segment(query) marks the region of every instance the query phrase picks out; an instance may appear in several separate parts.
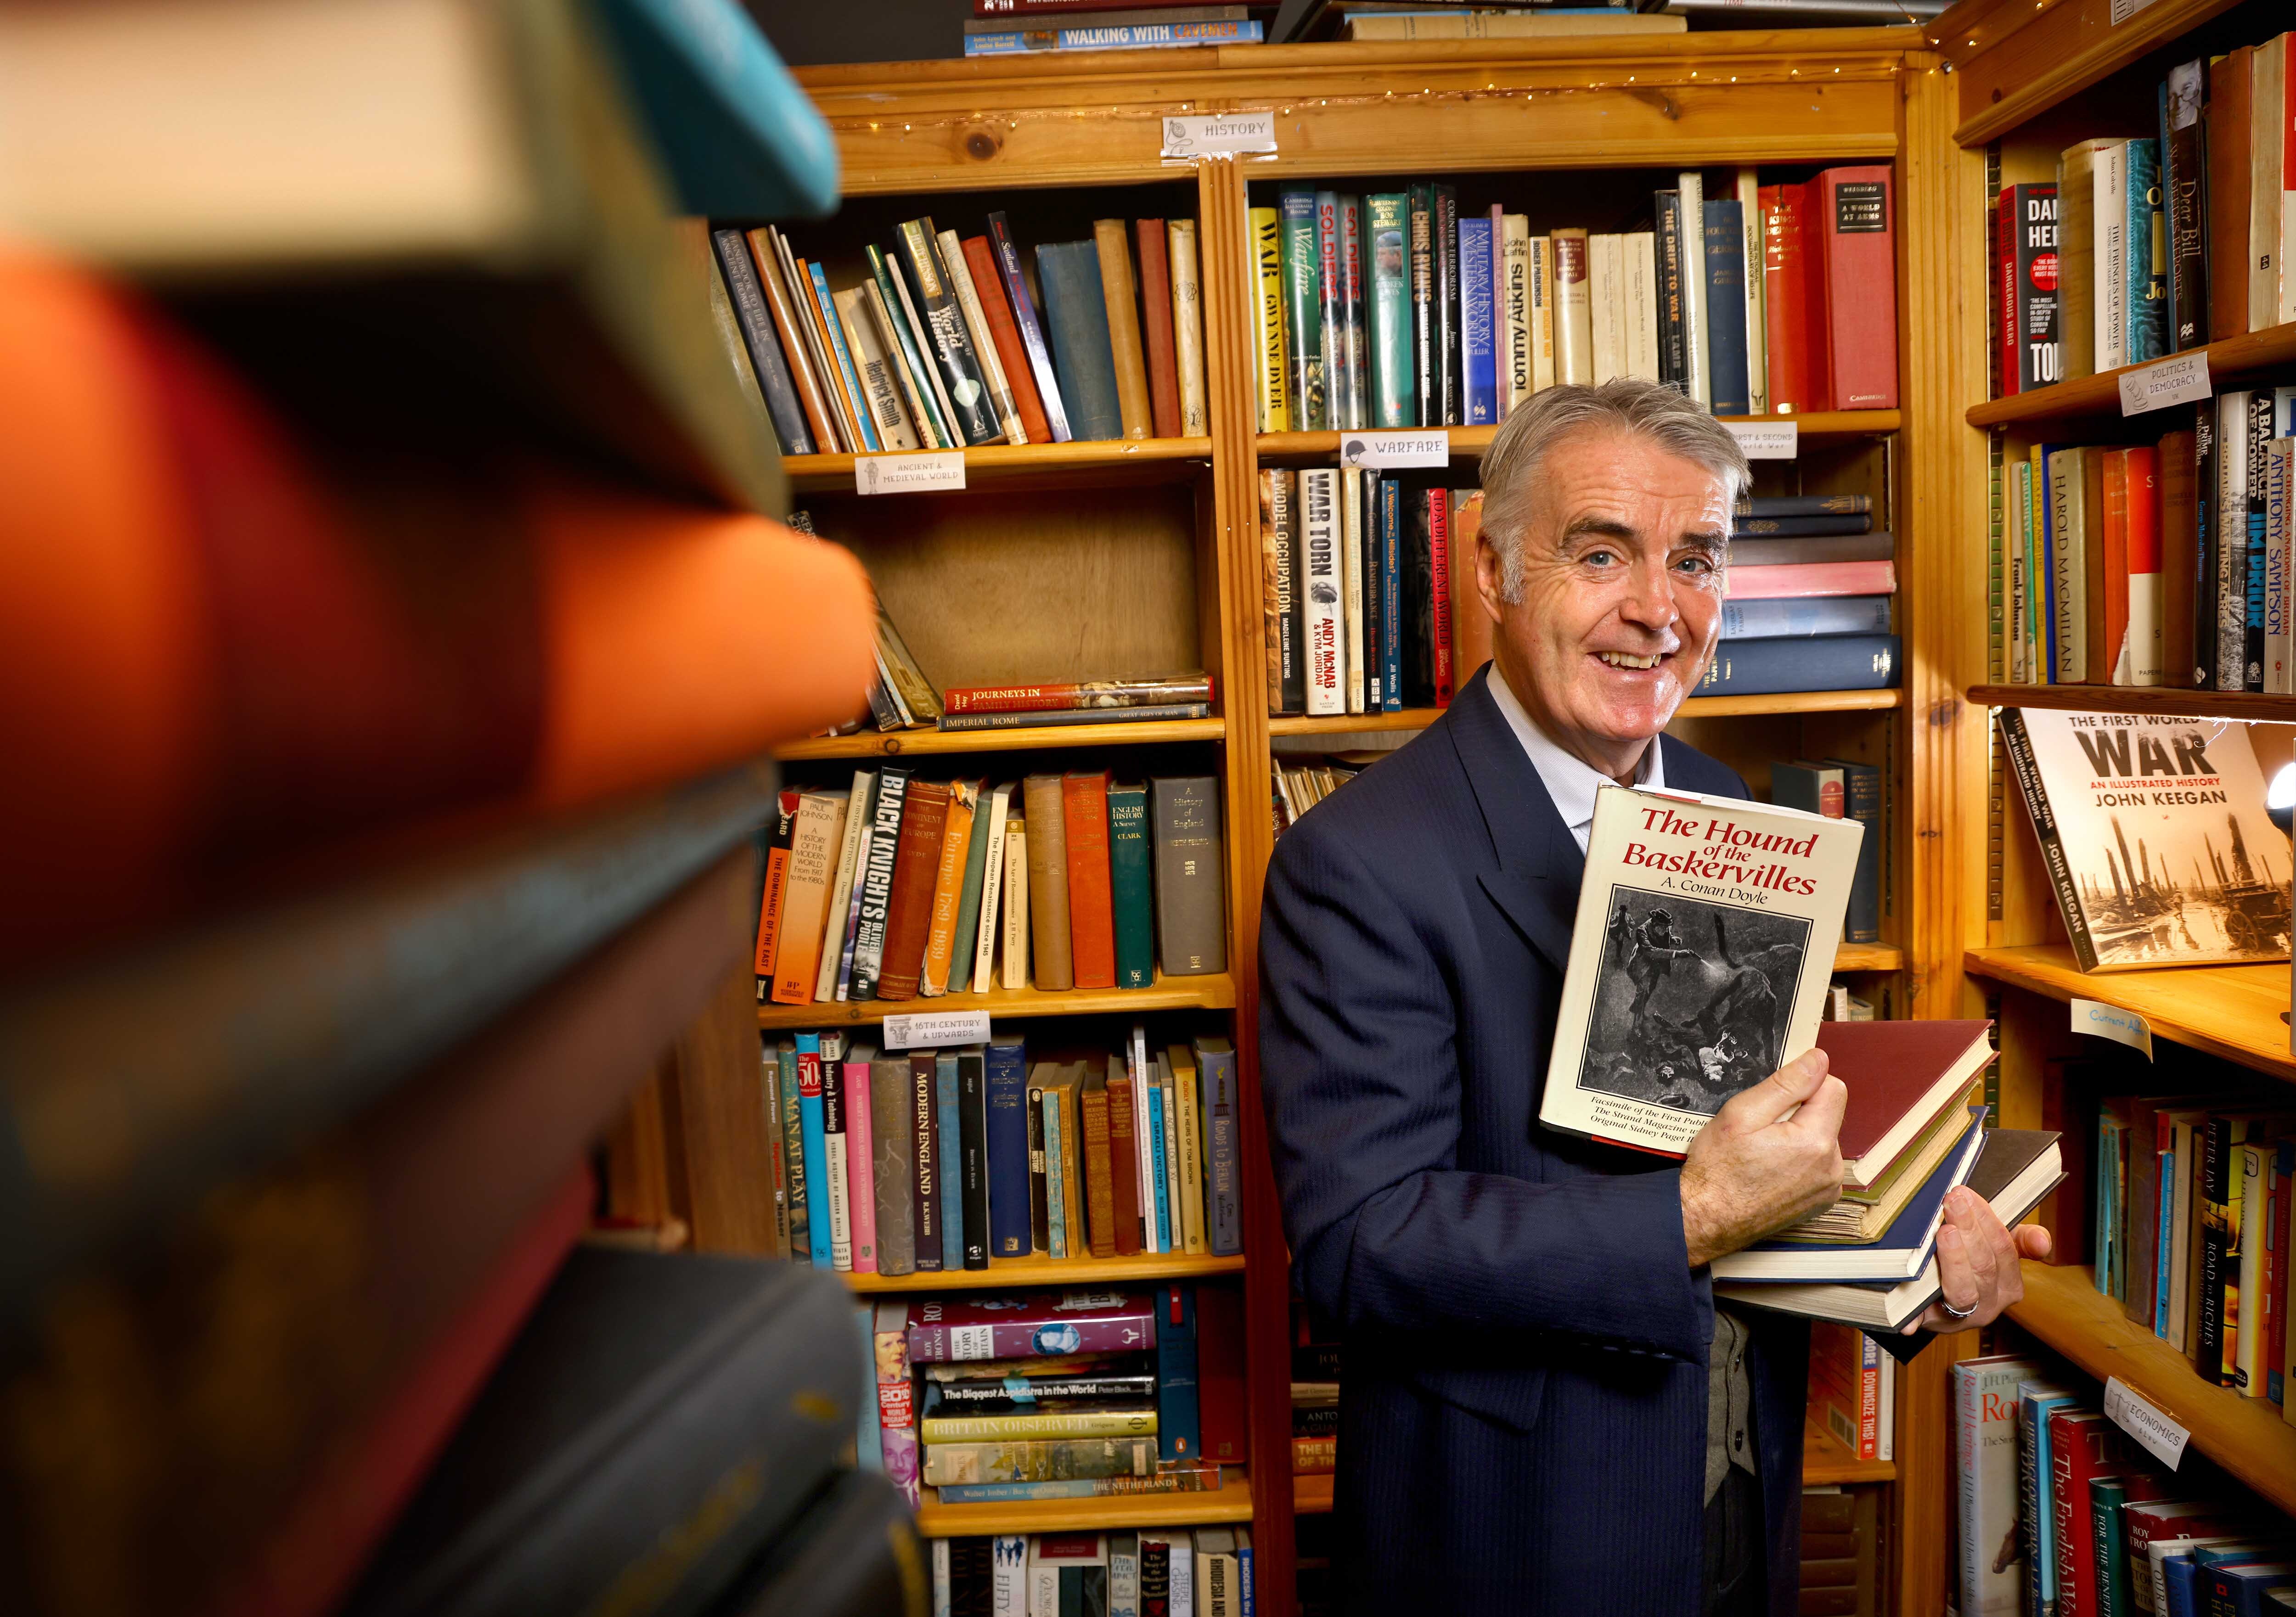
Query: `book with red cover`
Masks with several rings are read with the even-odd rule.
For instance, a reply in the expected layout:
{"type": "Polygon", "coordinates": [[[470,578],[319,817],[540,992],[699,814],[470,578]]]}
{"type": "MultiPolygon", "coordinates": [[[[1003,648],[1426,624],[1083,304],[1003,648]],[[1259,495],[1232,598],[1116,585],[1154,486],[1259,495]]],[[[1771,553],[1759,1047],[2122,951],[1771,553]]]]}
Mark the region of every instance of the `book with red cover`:
{"type": "Polygon", "coordinates": [[[1140,265],[1140,292],[1155,436],[1161,438],[1183,436],[1165,220],[1159,218],[1140,218],[1134,223],[1140,265]]]}
{"type": "Polygon", "coordinates": [[[927,1298],[910,1303],[907,1322],[908,1349],[913,1363],[939,1363],[983,1360],[1138,1352],[1155,1346],[1154,1294],[1149,1291],[1112,1291],[1096,1288],[972,1298],[927,1298]]]}
{"type": "Polygon", "coordinates": [[[1832,411],[1837,407],[1833,382],[1831,295],[1827,278],[1823,188],[1816,180],[1781,190],[1798,193],[1801,250],[1800,301],[1803,312],[1808,401],[1804,412],[1832,411]]]}
{"type": "Polygon", "coordinates": [[[929,939],[933,894],[939,872],[940,846],[950,803],[950,789],[947,782],[911,780],[904,804],[885,926],[885,939],[876,996],[881,1001],[905,1000],[917,997],[925,950],[929,939]]]}
{"type": "Polygon", "coordinates": [[[1764,266],[1764,305],[1769,397],[1773,413],[1793,414],[1811,410],[1806,247],[1803,219],[1804,187],[1798,184],[1761,187],[1757,195],[1763,213],[1764,266]]]}
{"type": "Polygon", "coordinates": [[[1452,597],[1447,586],[1451,570],[1451,494],[1445,489],[1431,489],[1425,494],[1430,553],[1429,563],[1429,636],[1434,705],[1439,708],[1449,706],[1453,693],[1454,666],[1452,597]]]}
{"type": "Polygon", "coordinates": [[[2248,295],[2253,135],[2251,125],[2251,61],[2256,46],[2242,46],[2209,63],[2203,117],[2206,171],[2207,299],[2210,339],[2218,341],[2250,331],[2248,295]]]}
{"type": "Polygon", "coordinates": [[[2136,1441],[2099,1412],[2061,1408],[2049,1416],[2047,1500],[2055,1533],[2057,1611],[2066,1617],[2095,1617],[2099,1611],[2090,1487],[2098,1476],[2111,1475],[2122,1479],[2130,1499],[2160,1499],[2167,1487],[2136,1441]]]}
{"type": "Polygon", "coordinates": [[[784,788],[776,794],[776,815],[767,853],[755,952],[755,975],[758,982],[758,999],[762,1002],[769,998],[777,955],[780,926],[786,891],[786,878],[800,792],[784,788]]]}
{"type": "Polygon", "coordinates": [[[1106,1082],[1111,1186],[1111,1207],[1115,1252],[1119,1255],[1133,1255],[1142,1250],[1142,1234],[1137,1132],[1133,1096],[1133,1080],[1125,1070],[1122,1057],[1109,1058],[1106,1082]]]}
{"type": "Polygon", "coordinates": [[[1726,578],[1726,599],[1739,600],[1876,595],[1895,593],[1897,586],[1894,562],[1887,559],[1856,562],[1799,563],[1730,569],[1726,578]]]}
{"type": "Polygon", "coordinates": [[[1243,1339],[1242,1296],[1239,1287],[1206,1285],[1198,1286],[1198,1384],[1201,1453],[1204,1460],[1226,1465],[1243,1465],[1248,1459],[1250,1438],[1243,1339]]]}
{"type": "Polygon", "coordinates": [[[1815,219],[1823,256],[1827,301],[1829,378],[1833,410],[1896,410],[1898,403],[1897,306],[1895,290],[1893,171],[1887,164],[1828,168],[1811,183],[1810,200],[1816,205],[1815,219]]]}
{"type": "Polygon", "coordinates": [[[984,235],[964,239],[962,247],[999,362],[1004,371],[1029,444],[1048,444],[1054,441],[1027,351],[1021,338],[990,242],[984,235]]]}
{"type": "Polygon", "coordinates": [[[1988,1020],[1823,1021],[1817,1029],[1816,1046],[1827,1053],[1831,1074],[1842,1079],[1849,1092],[1839,1138],[1847,1183],[1861,1187],[1874,1183],[1947,1107],[1956,1105],[1992,1056],[1988,1020]]]}
{"type": "Polygon", "coordinates": [[[1107,799],[1109,773],[1103,771],[1068,773],[1062,781],[1066,845],[1073,986],[1080,990],[1115,986],[1116,970],[1107,799]]]}
{"type": "Polygon", "coordinates": [[[2093,466],[2098,492],[2102,543],[2091,565],[2098,569],[2088,596],[2095,619],[2088,637],[2089,682],[2133,684],[2133,671],[2128,660],[2129,542],[2131,495],[2128,449],[2118,448],[2084,458],[2087,466],[2093,466]]]}

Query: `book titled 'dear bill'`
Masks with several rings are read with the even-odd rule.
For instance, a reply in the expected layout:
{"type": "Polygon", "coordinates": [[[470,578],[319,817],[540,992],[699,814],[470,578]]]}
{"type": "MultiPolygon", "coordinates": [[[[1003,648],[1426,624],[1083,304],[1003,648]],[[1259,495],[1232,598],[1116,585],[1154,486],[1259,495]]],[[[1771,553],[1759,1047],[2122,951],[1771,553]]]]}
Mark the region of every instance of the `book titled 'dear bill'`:
{"type": "Polygon", "coordinates": [[[2194,719],[2011,708],[1999,715],[2005,746],[2039,844],[2067,932],[2083,971],[2287,960],[2290,953],[2290,859],[2288,840],[2266,816],[2263,783],[2247,727],[2194,719]]]}
{"type": "Polygon", "coordinates": [[[1724,1102],[1814,1045],[1865,828],[1857,822],[1722,797],[1607,787],[1598,793],[1540,1121],[1550,1127],[1631,1147],[1677,1156],[1724,1102]]]}

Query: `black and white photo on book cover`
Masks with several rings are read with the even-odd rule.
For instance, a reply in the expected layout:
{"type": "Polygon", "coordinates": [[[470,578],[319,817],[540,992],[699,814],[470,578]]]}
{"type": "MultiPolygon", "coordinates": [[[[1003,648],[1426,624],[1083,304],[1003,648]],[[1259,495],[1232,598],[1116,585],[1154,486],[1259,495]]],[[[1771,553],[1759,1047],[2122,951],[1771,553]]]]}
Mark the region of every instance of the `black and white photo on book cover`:
{"type": "Polygon", "coordinates": [[[1734,799],[1606,787],[1598,794],[1540,1117],[1546,1126],[1644,1150],[1680,1156],[1703,1123],[1732,1097],[1812,1047],[1837,949],[1864,828],[1859,822],[1734,799]]]}
{"type": "Polygon", "coordinates": [[[2005,751],[2027,806],[2065,926],[2082,969],[2095,971],[2196,964],[2286,960],[2290,955],[2292,862],[2289,839],[2267,815],[2262,776],[2246,723],[2226,721],[2029,708],[2003,710],[2000,720],[2005,751]]]}

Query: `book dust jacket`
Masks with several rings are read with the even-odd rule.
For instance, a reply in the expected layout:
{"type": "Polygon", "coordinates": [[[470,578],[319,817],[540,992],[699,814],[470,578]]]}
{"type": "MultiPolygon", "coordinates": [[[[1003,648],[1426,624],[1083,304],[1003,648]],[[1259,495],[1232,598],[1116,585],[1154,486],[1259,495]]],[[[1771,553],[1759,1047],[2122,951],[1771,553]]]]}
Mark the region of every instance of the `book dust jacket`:
{"type": "Polygon", "coordinates": [[[1858,822],[1726,798],[1606,787],[1598,795],[1540,1120],[1550,1127],[1638,1149],[1680,1156],[1700,1128],[1730,1098],[1812,1047],[1837,950],[1864,829],[1858,822]]]}

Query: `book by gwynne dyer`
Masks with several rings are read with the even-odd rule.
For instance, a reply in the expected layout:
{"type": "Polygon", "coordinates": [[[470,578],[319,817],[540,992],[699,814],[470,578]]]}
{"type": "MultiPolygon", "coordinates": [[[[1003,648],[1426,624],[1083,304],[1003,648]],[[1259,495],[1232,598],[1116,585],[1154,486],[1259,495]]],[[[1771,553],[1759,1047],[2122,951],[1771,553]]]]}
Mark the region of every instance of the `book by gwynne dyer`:
{"type": "Polygon", "coordinates": [[[1607,787],[1598,794],[1540,1119],[1549,1127],[1640,1149],[1677,1156],[1724,1102],[1814,1045],[1863,834],[1861,823],[1727,798],[1607,787]]]}
{"type": "Polygon", "coordinates": [[[2291,912],[2289,840],[2266,816],[2262,779],[2245,724],[2124,714],[2010,708],[1999,715],[2005,749],[2028,808],[2064,924],[2083,971],[2289,959],[2291,912]]]}

